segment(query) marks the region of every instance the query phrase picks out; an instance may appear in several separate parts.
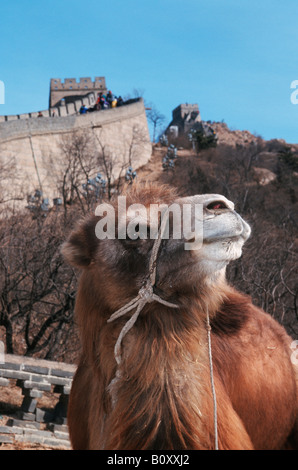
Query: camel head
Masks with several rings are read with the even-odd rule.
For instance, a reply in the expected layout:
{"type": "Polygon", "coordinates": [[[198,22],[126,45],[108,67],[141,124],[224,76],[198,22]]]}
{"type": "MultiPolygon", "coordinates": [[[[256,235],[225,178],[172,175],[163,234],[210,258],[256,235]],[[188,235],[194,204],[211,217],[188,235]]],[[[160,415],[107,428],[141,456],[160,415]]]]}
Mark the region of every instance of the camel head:
{"type": "MultiPolygon", "coordinates": [[[[222,195],[216,194],[206,194],[183,198],[178,200],[180,204],[184,205],[188,203],[194,206],[201,207],[202,217],[202,239],[200,245],[200,239],[196,250],[195,241],[193,241],[194,248],[193,253],[194,258],[196,259],[202,275],[211,276],[225,268],[228,263],[240,257],[242,253],[242,249],[243,245],[249,237],[251,232],[250,227],[234,209],[234,204],[222,195]]],[[[192,245],[190,242],[188,245],[192,251],[192,245]]]]}
{"type": "Polygon", "coordinates": [[[96,209],[96,215],[86,220],[72,233],[63,247],[64,256],[69,263],[82,268],[88,277],[89,284],[97,282],[97,288],[106,292],[113,309],[122,305],[114,299],[121,297],[125,300],[137,293],[148,277],[149,262],[154,242],[160,226],[161,214],[160,207],[169,208],[168,217],[168,231],[162,240],[157,254],[156,289],[163,292],[165,297],[169,298],[176,293],[190,291],[194,285],[202,285],[206,280],[222,278],[227,264],[241,256],[243,245],[250,235],[250,227],[234,209],[234,204],[223,196],[216,194],[207,194],[181,198],[169,187],[150,186],[134,188],[126,193],[121,200],[115,200],[112,206],[105,204],[96,209]]]}

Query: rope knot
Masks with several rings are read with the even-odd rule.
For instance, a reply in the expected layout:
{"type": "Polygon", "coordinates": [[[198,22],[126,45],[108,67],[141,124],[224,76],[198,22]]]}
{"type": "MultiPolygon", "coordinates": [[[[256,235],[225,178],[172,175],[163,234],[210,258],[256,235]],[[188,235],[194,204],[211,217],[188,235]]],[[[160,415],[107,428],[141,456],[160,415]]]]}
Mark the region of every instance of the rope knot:
{"type": "Polygon", "coordinates": [[[154,301],[155,300],[154,298],[153,287],[148,281],[147,284],[140,289],[138,293],[140,298],[148,303],[150,303],[154,301]]]}

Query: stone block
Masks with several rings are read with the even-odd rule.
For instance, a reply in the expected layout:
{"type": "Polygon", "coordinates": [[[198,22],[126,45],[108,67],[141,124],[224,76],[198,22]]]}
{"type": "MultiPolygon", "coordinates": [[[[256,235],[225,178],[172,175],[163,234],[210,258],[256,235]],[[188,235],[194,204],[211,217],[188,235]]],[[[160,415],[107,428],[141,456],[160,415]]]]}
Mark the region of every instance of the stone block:
{"type": "Polygon", "coordinates": [[[74,374],[74,372],[65,370],[57,369],[51,369],[50,374],[50,375],[59,377],[68,378],[72,378],[74,374]]]}
{"type": "Polygon", "coordinates": [[[47,376],[47,381],[54,385],[61,385],[66,386],[70,384],[70,380],[66,378],[59,377],[53,376],[47,376]]]}
{"type": "Polygon", "coordinates": [[[25,421],[13,418],[11,420],[10,418],[7,424],[10,425],[8,426],[27,428],[33,428],[38,429],[40,428],[40,424],[34,421],[25,421]]]}
{"type": "Polygon", "coordinates": [[[39,408],[36,408],[35,418],[37,422],[42,423],[40,422],[47,423],[53,421],[54,417],[54,416],[53,412],[43,410],[39,408]]]}
{"type": "Polygon", "coordinates": [[[17,413],[18,417],[22,420],[29,421],[35,421],[36,416],[34,415],[36,414],[28,412],[20,411],[17,413]]]}
{"type": "Polygon", "coordinates": [[[49,383],[48,376],[48,375],[35,374],[31,374],[30,376],[30,380],[33,382],[40,382],[49,383]]]}
{"type": "Polygon", "coordinates": [[[16,115],[8,115],[7,117],[7,121],[13,121],[18,119],[18,116],[16,115]]]}
{"type": "Polygon", "coordinates": [[[54,434],[56,438],[61,439],[69,440],[69,433],[67,432],[55,431],[54,434]]]}
{"type": "Polygon", "coordinates": [[[13,432],[13,428],[9,426],[0,426],[0,434],[12,434],[13,432]]]}
{"type": "Polygon", "coordinates": [[[25,396],[22,403],[21,408],[22,411],[29,413],[34,413],[37,405],[37,400],[38,399],[27,396],[25,396]]]}
{"type": "Polygon", "coordinates": [[[0,368],[0,377],[7,378],[15,379],[26,380],[30,379],[30,374],[28,373],[16,370],[3,369],[1,370],[0,368]]]}
{"type": "Polygon", "coordinates": [[[0,365],[0,369],[2,370],[5,369],[16,370],[20,370],[21,366],[21,364],[20,363],[4,362],[4,363],[0,365]]]}
{"type": "Polygon", "coordinates": [[[66,107],[59,107],[60,116],[67,116],[67,111],[66,107]]]}
{"type": "Polygon", "coordinates": [[[56,447],[65,447],[70,448],[70,442],[65,440],[52,438],[46,438],[45,440],[44,438],[43,444],[46,445],[56,447]]]}
{"type": "Polygon", "coordinates": [[[23,428],[18,427],[4,426],[0,426],[0,434],[22,434],[23,432],[23,428]]]}
{"type": "Polygon", "coordinates": [[[66,105],[67,107],[68,114],[74,114],[75,112],[75,107],[73,103],[69,103],[66,105]]]}
{"type": "Polygon", "coordinates": [[[43,396],[43,392],[39,390],[33,389],[24,389],[23,387],[22,392],[22,393],[25,397],[26,396],[33,398],[41,398],[43,396]]]}
{"type": "Polygon", "coordinates": [[[50,431],[40,430],[36,430],[27,428],[26,430],[25,428],[23,434],[26,436],[33,436],[31,435],[42,437],[44,438],[47,437],[49,438],[54,436],[52,434],[50,431]]]}
{"type": "Polygon", "coordinates": [[[23,432],[24,428],[22,427],[18,427],[14,426],[12,429],[12,433],[15,435],[16,434],[20,435],[24,433],[23,432]]]}
{"type": "Polygon", "coordinates": [[[12,443],[14,442],[14,438],[12,436],[6,435],[0,435],[0,442],[1,444],[6,443],[12,443]]]}
{"type": "Polygon", "coordinates": [[[49,368],[40,366],[39,365],[23,364],[21,369],[27,372],[31,372],[35,374],[47,375],[49,371],[49,368]]]}
{"type": "Polygon", "coordinates": [[[26,442],[42,444],[44,440],[44,437],[33,434],[31,435],[25,435],[15,436],[15,439],[19,442],[26,442]]]}
{"type": "Polygon", "coordinates": [[[43,391],[51,391],[51,385],[50,383],[38,382],[27,380],[25,380],[23,386],[25,388],[32,388],[37,389],[43,391]]]}
{"type": "Polygon", "coordinates": [[[82,101],[80,98],[78,101],[77,99],[74,103],[75,108],[76,112],[80,112],[79,111],[82,105],[82,101]]]}
{"type": "Polygon", "coordinates": [[[65,424],[60,424],[62,425],[55,423],[49,423],[47,426],[48,429],[55,433],[57,432],[61,432],[69,434],[68,433],[68,426],[65,424]]]}
{"type": "Polygon", "coordinates": [[[5,378],[0,378],[0,386],[5,387],[5,386],[9,386],[10,384],[10,383],[9,379],[5,378]]]}

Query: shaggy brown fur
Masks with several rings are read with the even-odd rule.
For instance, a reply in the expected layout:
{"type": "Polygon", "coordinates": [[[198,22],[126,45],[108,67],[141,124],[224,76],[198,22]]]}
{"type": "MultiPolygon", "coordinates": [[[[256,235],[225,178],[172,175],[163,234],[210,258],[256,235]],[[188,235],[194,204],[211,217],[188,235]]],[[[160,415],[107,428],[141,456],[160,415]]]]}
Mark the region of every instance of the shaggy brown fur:
{"type": "MultiPolygon", "coordinates": [[[[145,306],[132,330],[125,336],[122,347],[121,380],[116,387],[117,401],[113,409],[107,388],[116,373],[114,346],[120,331],[130,315],[111,323],[106,323],[111,314],[136,296],[148,271],[148,263],[153,241],[147,240],[96,240],[94,228],[98,218],[91,217],[72,233],[63,250],[68,262],[83,268],[77,295],[76,314],[81,333],[82,349],[81,359],[74,380],[70,398],[68,419],[71,441],[74,449],[120,449],[124,450],[151,449],[214,449],[213,406],[209,370],[206,325],[206,307],[212,318],[212,344],[215,386],[217,396],[219,449],[283,449],[295,425],[297,413],[297,390],[289,345],[292,341],[281,326],[268,315],[253,305],[249,298],[237,292],[223,281],[213,284],[200,276],[192,254],[179,247],[169,255],[165,239],[162,244],[158,259],[156,291],[163,298],[179,305],[179,311],[156,303],[145,306]]],[[[152,187],[129,195],[128,203],[174,202],[176,195],[171,189],[152,187]]]]}

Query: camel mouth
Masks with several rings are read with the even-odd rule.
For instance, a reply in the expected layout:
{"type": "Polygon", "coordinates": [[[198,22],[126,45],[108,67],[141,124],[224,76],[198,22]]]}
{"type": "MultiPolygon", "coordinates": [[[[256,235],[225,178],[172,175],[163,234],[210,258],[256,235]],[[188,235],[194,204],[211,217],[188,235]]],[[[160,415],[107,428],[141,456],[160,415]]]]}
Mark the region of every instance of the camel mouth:
{"type": "Polygon", "coordinates": [[[249,225],[244,221],[242,220],[243,224],[242,229],[243,230],[239,233],[229,235],[223,234],[225,235],[219,235],[212,237],[207,237],[203,239],[203,244],[204,244],[208,245],[213,243],[217,243],[221,241],[229,243],[233,243],[242,242],[243,244],[247,241],[251,234],[251,229],[249,225]]]}
{"type": "Polygon", "coordinates": [[[246,239],[242,234],[238,235],[232,235],[229,237],[217,237],[205,239],[203,240],[203,244],[206,245],[212,245],[213,243],[224,242],[228,244],[229,243],[236,243],[241,242],[245,243],[246,239]]]}
{"type": "Polygon", "coordinates": [[[203,232],[203,245],[209,245],[213,243],[224,242],[235,243],[240,242],[245,243],[250,236],[251,232],[251,229],[248,223],[235,211],[225,210],[223,203],[219,209],[219,204],[216,202],[212,204],[212,210],[215,211],[215,215],[211,216],[207,214],[204,221],[203,232]]]}

